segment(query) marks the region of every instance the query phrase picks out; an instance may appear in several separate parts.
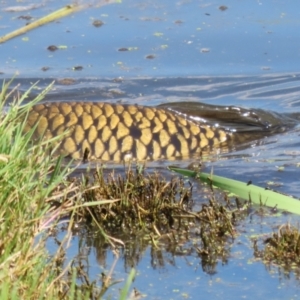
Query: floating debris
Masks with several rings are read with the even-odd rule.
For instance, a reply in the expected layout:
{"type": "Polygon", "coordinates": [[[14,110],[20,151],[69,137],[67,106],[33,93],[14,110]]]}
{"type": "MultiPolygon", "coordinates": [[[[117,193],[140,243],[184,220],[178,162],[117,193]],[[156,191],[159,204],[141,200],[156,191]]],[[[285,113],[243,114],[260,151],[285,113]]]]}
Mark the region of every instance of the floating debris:
{"type": "Polygon", "coordinates": [[[27,20],[31,20],[32,18],[32,16],[26,15],[21,15],[23,16],[19,16],[18,19],[27,20]]]}
{"type": "Polygon", "coordinates": [[[46,4],[30,4],[32,5],[22,6],[13,6],[7,7],[2,9],[2,11],[7,12],[20,12],[36,9],[45,5],[46,4]]]}
{"type": "Polygon", "coordinates": [[[183,24],[184,22],[180,20],[176,20],[175,22],[174,20],[174,24],[183,24]]]}
{"type": "Polygon", "coordinates": [[[152,54],[148,55],[144,58],[149,59],[154,59],[156,56],[152,54]]]}
{"type": "Polygon", "coordinates": [[[155,32],[153,35],[157,37],[162,37],[164,34],[160,32],[155,32]]]}
{"type": "Polygon", "coordinates": [[[47,51],[48,50],[52,52],[56,52],[54,51],[58,50],[58,47],[54,45],[51,45],[47,47],[47,51]]]}
{"type": "Polygon", "coordinates": [[[46,67],[42,67],[41,70],[44,71],[44,72],[49,70],[51,68],[44,66],[46,67]]]}
{"type": "Polygon", "coordinates": [[[76,80],[72,78],[65,78],[63,79],[58,79],[57,82],[59,84],[66,85],[70,85],[75,84],[76,80]]]}
{"type": "Polygon", "coordinates": [[[83,66],[75,66],[71,69],[75,71],[79,71],[83,70],[83,66]]]}
{"type": "Polygon", "coordinates": [[[94,20],[92,24],[93,24],[94,27],[100,27],[104,25],[104,22],[100,20],[94,20]]]}
{"type": "Polygon", "coordinates": [[[260,70],[267,71],[268,71],[272,68],[268,66],[264,66],[260,68],[262,69],[260,70]]]}
{"type": "Polygon", "coordinates": [[[219,10],[224,11],[228,9],[228,7],[224,5],[223,5],[219,7],[219,10]]]}
{"type": "Polygon", "coordinates": [[[134,51],[138,50],[138,47],[127,47],[129,48],[125,47],[120,48],[118,50],[119,52],[134,51]]]}
{"type": "Polygon", "coordinates": [[[209,53],[210,52],[210,48],[202,48],[200,49],[201,53],[209,53]]]}

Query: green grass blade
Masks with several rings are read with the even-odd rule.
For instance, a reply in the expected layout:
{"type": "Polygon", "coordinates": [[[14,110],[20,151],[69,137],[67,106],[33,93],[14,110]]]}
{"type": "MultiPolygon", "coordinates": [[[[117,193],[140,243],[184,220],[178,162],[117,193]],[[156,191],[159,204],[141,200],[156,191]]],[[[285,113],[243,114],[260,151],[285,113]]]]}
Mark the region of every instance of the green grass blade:
{"type": "Polygon", "coordinates": [[[125,284],[121,291],[120,295],[119,300],[124,300],[128,299],[127,296],[129,292],[131,285],[135,277],[136,273],[135,269],[131,269],[130,273],[129,274],[125,284]]]}
{"type": "MultiPolygon", "coordinates": [[[[0,37],[0,44],[5,42],[9,40],[36,28],[44,25],[67,16],[85,8],[89,6],[81,4],[80,4],[70,4],[49,14],[22,27],[5,35],[0,37]]],[[[112,1],[108,0],[102,2],[97,5],[98,7],[101,6],[112,3],[116,2],[117,3],[121,3],[121,1],[119,0],[112,1]]]]}
{"type": "Polygon", "coordinates": [[[182,175],[190,177],[199,178],[203,182],[234,194],[246,200],[251,199],[252,202],[256,204],[263,204],[272,207],[276,207],[283,210],[300,215],[300,200],[263,188],[253,185],[254,184],[247,185],[247,183],[215,175],[211,175],[207,173],[200,173],[190,170],[173,167],[169,167],[169,169],[178,173],[182,175]]]}
{"type": "Polygon", "coordinates": [[[7,35],[0,37],[0,43],[3,43],[15,37],[28,32],[29,31],[38,27],[46,24],[69,15],[83,8],[83,6],[77,5],[68,5],[56,11],[51,13],[46,16],[41,18],[14,31],[7,34],[7,35]]]}

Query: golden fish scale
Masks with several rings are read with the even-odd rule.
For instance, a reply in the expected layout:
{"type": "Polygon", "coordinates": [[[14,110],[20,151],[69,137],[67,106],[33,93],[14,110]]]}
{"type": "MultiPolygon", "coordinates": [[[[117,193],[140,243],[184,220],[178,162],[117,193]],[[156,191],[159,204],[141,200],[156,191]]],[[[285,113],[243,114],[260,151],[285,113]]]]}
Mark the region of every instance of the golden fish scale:
{"type": "Polygon", "coordinates": [[[210,151],[216,148],[226,147],[227,143],[231,138],[231,134],[221,129],[190,121],[183,116],[160,108],[104,103],[80,102],[55,102],[35,105],[29,114],[25,131],[29,130],[39,122],[34,137],[52,138],[62,133],[67,132],[60,144],[59,149],[60,154],[68,155],[75,159],[82,159],[86,149],[89,149],[89,159],[99,159],[107,161],[120,161],[129,159],[146,160],[181,158],[199,154],[203,151],[210,151]]]}

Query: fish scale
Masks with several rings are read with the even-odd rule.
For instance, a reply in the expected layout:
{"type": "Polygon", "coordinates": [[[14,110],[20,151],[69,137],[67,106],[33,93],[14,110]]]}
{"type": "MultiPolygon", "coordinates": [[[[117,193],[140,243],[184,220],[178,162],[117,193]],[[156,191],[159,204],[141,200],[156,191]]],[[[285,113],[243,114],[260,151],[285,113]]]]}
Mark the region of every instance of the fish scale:
{"type": "Polygon", "coordinates": [[[77,159],[82,159],[87,148],[89,152],[89,159],[99,159],[105,161],[113,161],[118,162],[129,159],[138,160],[149,160],[183,158],[199,155],[219,148],[226,149],[228,143],[232,138],[232,133],[218,128],[187,119],[184,115],[171,112],[161,108],[132,105],[115,104],[91,102],[47,102],[33,106],[26,122],[25,133],[38,123],[34,135],[35,139],[42,137],[49,139],[65,133],[58,147],[59,153],[77,159]]]}

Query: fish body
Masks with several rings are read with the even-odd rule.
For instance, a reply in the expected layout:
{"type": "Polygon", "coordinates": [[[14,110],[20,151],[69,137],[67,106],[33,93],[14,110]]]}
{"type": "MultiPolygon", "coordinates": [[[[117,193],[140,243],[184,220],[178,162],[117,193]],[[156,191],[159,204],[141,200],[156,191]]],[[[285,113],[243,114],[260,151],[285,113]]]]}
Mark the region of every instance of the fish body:
{"type": "Polygon", "coordinates": [[[82,159],[88,149],[89,159],[118,162],[126,160],[148,160],[186,158],[200,155],[216,149],[226,149],[228,144],[232,141],[232,132],[189,119],[185,114],[176,113],[163,108],[134,105],[114,104],[99,102],[45,102],[45,103],[34,105],[28,116],[25,131],[27,132],[36,125],[35,138],[43,137],[49,139],[65,133],[58,148],[59,153],[75,159],[82,159]]]}

